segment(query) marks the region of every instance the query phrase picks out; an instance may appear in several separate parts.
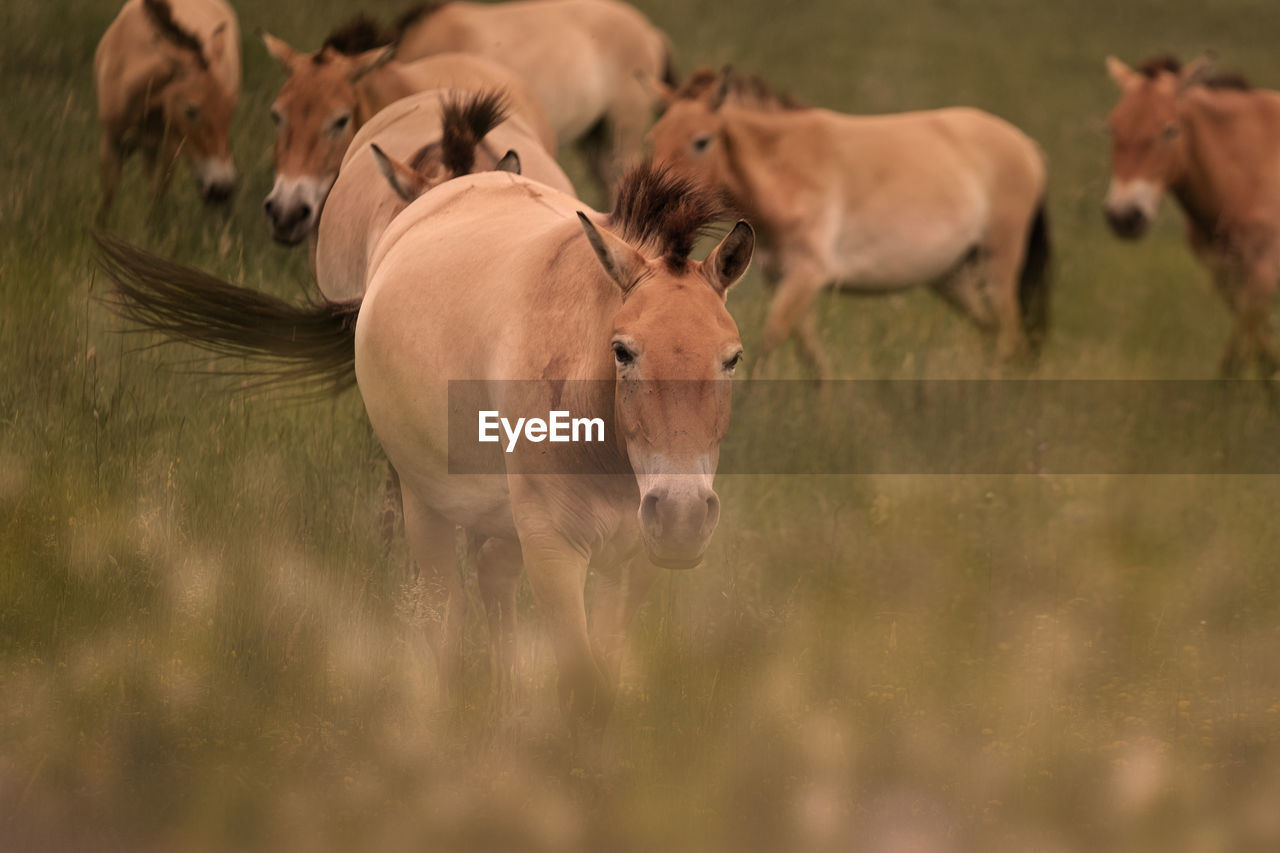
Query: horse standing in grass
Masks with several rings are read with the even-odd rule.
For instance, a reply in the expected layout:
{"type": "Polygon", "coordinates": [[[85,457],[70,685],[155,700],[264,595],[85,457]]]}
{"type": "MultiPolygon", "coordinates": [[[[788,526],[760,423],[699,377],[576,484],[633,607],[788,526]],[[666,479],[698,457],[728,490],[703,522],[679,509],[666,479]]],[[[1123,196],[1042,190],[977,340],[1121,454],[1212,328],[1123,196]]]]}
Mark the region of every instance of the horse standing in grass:
{"type": "Polygon", "coordinates": [[[1234,316],[1235,325],[1219,366],[1223,377],[1238,376],[1252,357],[1264,379],[1273,376],[1279,363],[1270,328],[1270,309],[1280,276],[1280,93],[1253,89],[1237,74],[1209,74],[1207,59],[1183,66],[1172,56],[1149,60],[1135,70],[1113,57],[1106,58],[1107,71],[1123,95],[1108,119],[1112,142],[1110,186],[1105,203],[1106,220],[1118,236],[1135,240],[1146,232],[1166,191],[1174,196],[1186,215],[1188,240],[1196,256],[1211,270],[1215,285],[1234,316]]]}
{"type": "Polygon", "coordinates": [[[851,116],[799,105],[773,93],[760,80],[701,69],[678,91],[664,92],[670,107],[651,131],[655,159],[728,194],[759,230],[766,274],[776,285],[755,374],[779,345],[794,335],[802,355],[821,378],[831,374],[811,309],[816,295],[828,285],[852,292],[885,292],[928,283],[985,329],[994,329],[998,354],[1006,360],[1025,355],[1039,343],[1048,322],[1046,269],[1049,249],[1044,204],[1046,173],[1042,153],[1030,138],[1003,120],[976,109],[956,108],[878,116],[851,116]]]}
{"type": "Polygon", "coordinates": [[[401,99],[380,112],[357,132],[345,155],[319,222],[316,244],[315,273],[320,292],[332,302],[358,298],[364,291],[367,263],[377,241],[390,221],[421,193],[452,178],[475,171],[499,169],[515,171],[569,195],[575,195],[569,179],[532,130],[519,116],[508,115],[503,92],[472,93],[453,90],[431,90],[401,99]]]}
{"type": "Polygon", "coordinates": [[[429,636],[445,686],[457,680],[465,598],[455,564],[454,525],[490,539],[479,561],[479,587],[489,616],[494,673],[507,684],[514,664],[515,592],[521,561],[549,629],[560,671],[560,703],[573,729],[594,747],[612,706],[625,628],[661,568],[691,568],[699,562],[719,519],[719,503],[712,484],[730,412],[731,379],[742,353],[737,329],[725,306],[726,290],[745,273],[755,240],[750,226],[741,221],[701,263],[687,257],[700,230],[721,213],[713,196],[663,172],[644,168],[624,179],[613,215],[584,212],[578,200],[515,174],[492,172],[460,177],[424,194],[390,224],[375,253],[363,302],[298,308],[246,288],[237,288],[131,248],[103,241],[102,261],[117,285],[118,310],[141,324],[225,353],[273,357],[286,375],[314,373],[341,386],[354,371],[372,426],[401,477],[409,543],[429,596],[429,636]],[[533,388],[534,401],[602,419],[613,427],[605,443],[571,445],[565,470],[547,471],[541,445],[526,444],[504,457],[500,474],[450,474],[449,380],[482,381],[489,408],[507,409],[513,385],[533,388]],[[596,570],[590,621],[583,596],[589,566],[596,570]]]}
{"type": "Polygon", "coordinates": [[[105,214],[112,204],[125,159],[135,150],[142,150],[151,180],[154,203],[163,197],[179,151],[184,152],[194,167],[199,190],[206,200],[219,201],[230,197],[237,177],[230,152],[229,131],[240,88],[239,30],[235,13],[221,0],[128,0],[105,32],[95,52],[94,70],[99,116],[104,130],[100,147],[102,192],[101,213],[105,214]]]}
{"type": "Polygon", "coordinates": [[[540,103],[519,78],[508,69],[483,57],[449,54],[409,63],[393,60],[393,48],[382,43],[381,33],[360,17],[332,34],[315,54],[302,54],[271,34],[262,34],[267,50],[290,74],[273,104],[272,117],[276,127],[275,156],[277,178],[263,205],[275,240],[294,245],[313,235],[323,207],[354,134],[381,109],[408,95],[432,89],[505,92],[511,113],[523,120],[550,153],[554,153],[554,137],[540,103]]]}
{"type": "Polygon", "coordinates": [[[520,0],[492,3],[452,2],[424,4],[404,14],[396,26],[397,57],[407,60],[453,50],[483,55],[514,70],[544,104],[560,145],[580,144],[597,179],[610,194],[625,168],[643,156],[644,134],[659,103],[654,87],[661,81],[674,85],[669,39],[632,6],[615,0],[520,0]]]}

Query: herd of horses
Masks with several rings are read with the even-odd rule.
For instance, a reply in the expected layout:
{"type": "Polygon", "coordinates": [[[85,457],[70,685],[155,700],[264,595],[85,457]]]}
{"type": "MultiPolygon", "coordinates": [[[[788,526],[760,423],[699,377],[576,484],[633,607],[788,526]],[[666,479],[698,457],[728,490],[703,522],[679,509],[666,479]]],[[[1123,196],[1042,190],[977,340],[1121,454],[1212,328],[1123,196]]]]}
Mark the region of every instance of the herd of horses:
{"type": "MultiPolygon", "coordinates": [[[[742,346],[725,295],[757,255],[773,295],[754,372],[789,338],[819,378],[833,373],[816,334],[813,300],[825,288],[876,292],[927,284],[993,336],[1001,360],[1026,360],[1043,342],[1049,319],[1046,160],[1034,140],[999,117],[969,107],[858,117],[800,105],[757,78],[703,68],[678,81],[668,37],[621,0],[514,0],[493,4],[452,1],[411,8],[389,29],[358,16],[308,54],[265,32],[261,41],[288,75],[273,105],[276,177],[263,209],[275,240],[309,245],[319,299],[300,306],[221,281],[102,236],[99,261],[117,285],[112,306],[132,322],[225,354],[255,356],[281,376],[357,386],[398,485],[411,554],[430,601],[428,635],[446,689],[459,677],[464,598],[456,563],[455,532],[461,527],[474,547],[479,587],[489,620],[492,674],[500,694],[509,694],[515,662],[516,584],[523,571],[546,620],[559,667],[561,707],[576,734],[598,737],[610,712],[625,627],[661,569],[697,566],[720,518],[713,482],[742,346]],[[536,380],[547,403],[610,423],[612,442],[581,447],[578,474],[545,473],[529,444],[507,456],[504,475],[449,474],[449,386],[451,380],[536,380]],[[555,159],[566,145],[579,145],[612,205],[610,214],[588,209],[555,159]],[[737,221],[702,262],[690,258],[696,241],[719,221],[737,221]],[[589,617],[584,592],[589,568],[595,573],[589,617]]],[[[1278,367],[1267,316],[1280,273],[1280,96],[1195,63],[1159,58],[1133,69],[1110,57],[1106,68],[1122,95],[1109,120],[1114,146],[1105,218],[1120,237],[1140,237],[1168,191],[1186,212],[1190,243],[1208,266],[1236,321],[1221,371],[1236,376],[1251,359],[1266,378],[1278,367]]],[[[228,197],[237,179],[227,138],[240,80],[237,17],[222,0],[128,0],[100,43],[95,62],[102,126],[102,216],[107,215],[126,155],[140,149],[159,199],[180,155],[191,161],[201,193],[210,201],[228,197]]],[[[509,383],[492,382],[490,409],[513,403],[509,383]]]]}

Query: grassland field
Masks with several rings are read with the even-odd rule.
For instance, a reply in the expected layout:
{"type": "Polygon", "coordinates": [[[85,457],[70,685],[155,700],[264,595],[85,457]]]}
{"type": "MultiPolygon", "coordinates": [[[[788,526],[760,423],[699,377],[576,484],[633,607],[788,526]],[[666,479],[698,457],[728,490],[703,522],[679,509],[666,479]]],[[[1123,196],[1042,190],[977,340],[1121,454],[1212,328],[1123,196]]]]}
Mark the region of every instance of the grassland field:
{"type": "MultiPolygon", "coordinates": [[[[704,567],[662,578],[636,620],[610,735],[610,770],[591,780],[568,757],[554,698],[554,670],[532,598],[522,589],[522,713],[495,723],[488,710],[484,618],[471,581],[464,713],[440,703],[403,542],[385,550],[375,524],[382,497],[381,456],[355,393],[318,401],[236,393],[199,352],[118,333],[88,248],[99,193],[92,51],[118,5],[112,0],[7,0],[0,16],[0,850],[218,851],[505,850],[1228,853],[1280,850],[1280,480],[1263,476],[733,476],[719,481],[723,519],[704,567]]],[[[1035,376],[1056,379],[1211,379],[1229,318],[1182,241],[1180,218],[1170,205],[1142,245],[1122,244],[1107,234],[1100,211],[1108,174],[1104,118],[1115,97],[1102,57],[1211,50],[1259,84],[1280,89],[1280,8],[1271,0],[1078,0],[874,0],[779,3],[643,0],[638,5],[673,38],[679,70],[732,63],[815,105],[871,113],[970,103],[1006,117],[1039,141],[1048,156],[1054,249],[1054,324],[1035,376]]],[[[272,179],[270,103],[283,78],[253,35],[261,27],[306,50],[356,10],[393,17],[400,0],[236,3],[244,36],[244,89],[232,136],[242,183],[227,211],[205,210],[184,170],[176,177],[160,223],[151,225],[140,166],[130,164],[110,228],[123,237],[232,281],[297,299],[310,287],[305,253],[272,244],[260,207],[272,179]]],[[[843,377],[961,379],[989,375],[991,352],[980,336],[924,289],[895,297],[820,300],[821,334],[843,377]]],[[[729,298],[749,352],[758,343],[767,297],[755,272],[729,298]]],[[[772,422],[746,416],[732,430],[767,437],[772,422]]],[[[582,162],[564,154],[572,178],[584,184],[582,162]]],[[[789,353],[781,373],[801,375],[789,353]]]]}

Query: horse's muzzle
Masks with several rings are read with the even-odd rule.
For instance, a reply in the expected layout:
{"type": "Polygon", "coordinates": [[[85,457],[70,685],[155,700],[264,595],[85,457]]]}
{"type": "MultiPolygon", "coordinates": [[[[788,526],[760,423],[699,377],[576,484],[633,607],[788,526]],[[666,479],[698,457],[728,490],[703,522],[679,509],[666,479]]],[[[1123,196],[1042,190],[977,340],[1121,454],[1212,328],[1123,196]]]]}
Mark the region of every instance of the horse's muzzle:
{"type": "Polygon", "coordinates": [[[707,545],[718,523],[720,509],[719,498],[712,489],[699,489],[696,495],[676,495],[663,488],[657,488],[647,493],[642,500],[639,515],[642,536],[648,556],[654,564],[667,569],[691,569],[700,564],[707,545]]]}
{"type": "Polygon", "coordinates": [[[1139,207],[1133,205],[1118,208],[1109,206],[1104,208],[1105,217],[1112,231],[1118,236],[1124,239],[1138,239],[1144,235],[1151,221],[1139,207]]]}
{"type": "Polygon", "coordinates": [[[264,201],[264,210],[269,221],[273,238],[278,242],[288,245],[295,245],[303,241],[307,234],[312,212],[311,206],[305,203],[290,205],[280,205],[270,196],[264,201]]]}

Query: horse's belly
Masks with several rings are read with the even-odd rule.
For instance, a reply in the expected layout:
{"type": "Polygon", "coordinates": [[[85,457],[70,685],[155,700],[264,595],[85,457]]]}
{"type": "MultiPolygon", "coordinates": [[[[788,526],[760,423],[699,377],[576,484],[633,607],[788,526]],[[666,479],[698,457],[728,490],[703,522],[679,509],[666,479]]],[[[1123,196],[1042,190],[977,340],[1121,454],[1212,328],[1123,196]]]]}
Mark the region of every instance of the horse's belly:
{"type": "Polygon", "coordinates": [[[832,252],[831,266],[842,288],[883,290],[905,288],[935,280],[951,272],[983,239],[984,217],[978,206],[961,205],[958,209],[913,213],[909,210],[889,216],[863,216],[845,221],[832,252]]]}

